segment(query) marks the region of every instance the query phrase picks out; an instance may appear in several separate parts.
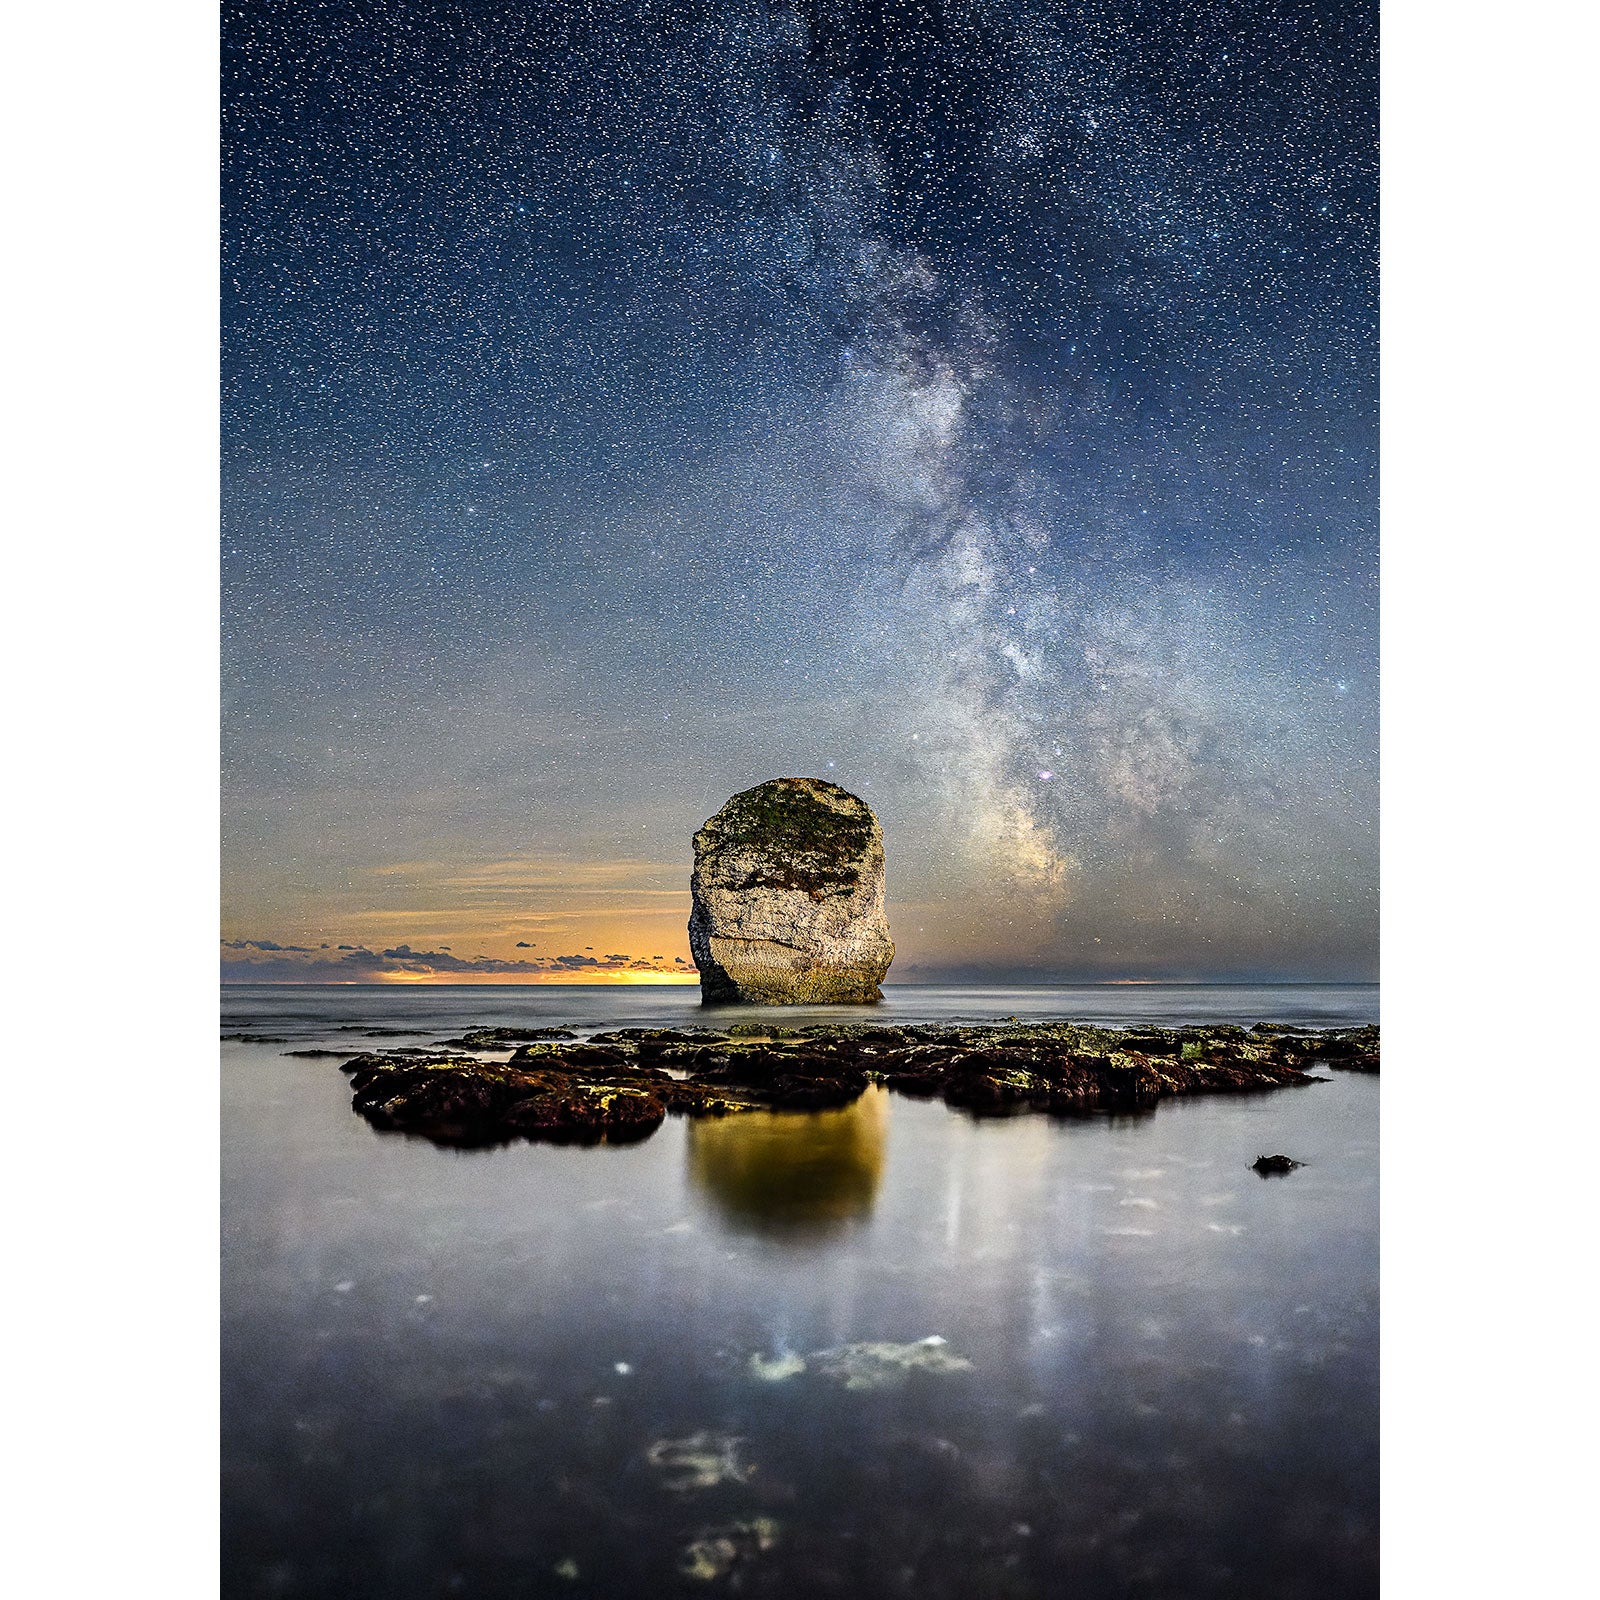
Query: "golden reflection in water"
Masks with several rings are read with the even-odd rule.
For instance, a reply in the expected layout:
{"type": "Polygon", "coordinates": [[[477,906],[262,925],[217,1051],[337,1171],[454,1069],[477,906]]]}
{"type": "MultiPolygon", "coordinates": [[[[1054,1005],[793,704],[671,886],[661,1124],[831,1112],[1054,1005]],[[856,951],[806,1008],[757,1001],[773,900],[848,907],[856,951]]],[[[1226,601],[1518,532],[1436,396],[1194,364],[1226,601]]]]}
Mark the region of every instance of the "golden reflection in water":
{"type": "Polygon", "coordinates": [[[824,1112],[751,1113],[691,1121],[687,1134],[690,1179],[709,1199],[725,1221],[739,1227],[796,1243],[823,1238],[870,1214],[884,1167],[889,1115],[887,1090],[874,1084],[850,1107],[824,1112]]]}

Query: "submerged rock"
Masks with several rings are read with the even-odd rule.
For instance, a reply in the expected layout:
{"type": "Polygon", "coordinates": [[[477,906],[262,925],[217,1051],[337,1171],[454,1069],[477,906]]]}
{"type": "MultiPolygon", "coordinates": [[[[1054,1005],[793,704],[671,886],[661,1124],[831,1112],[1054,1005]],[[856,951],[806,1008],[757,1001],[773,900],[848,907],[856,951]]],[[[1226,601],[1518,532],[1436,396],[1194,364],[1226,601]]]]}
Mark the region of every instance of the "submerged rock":
{"type": "Polygon", "coordinates": [[[783,778],[735,795],[696,835],[689,938],[706,1002],[861,1004],[881,1000],[880,984],[894,956],[884,908],[884,857],[881,826],[867,804],[834,784],[810,778],[783,778]]]}
{"type": "Polygon", "coordinates": [[[786,1352],[770,1359],[758,1353],[751,1356],[747,1367],[753,1377],[766,1383],[779,1382],[810,1372],[856,1391],[897,1387],[917,1372],[946,1375],[972,1370],[973,1362],[949,1350],[943,1336],[933,1335],[910,1343],[857,1342],[815,1351],[803,1356],[786,1352]]]}
{"type": "Polygon", "coordinates": [[[675,1493],[685,1493],[713,1489],[725,1483],[742,1484],[754,1473],[755,1468],[743,1460],[743,1438],[703,1431],[686,1438],[657,1440],[646,1450],[646,1460],[660,1475],[661,1487],[675,1493]]]}
{"type": "Polygon", "coordinates": [[[712,1582],[735,1574],[751,1561],[777,1546],[781,1525],[772,1518],[759,1516],[715,1527],[702,1529],[694,1540],[684,1547],[677,1568],[684,1577],[701,1582],[712,1582]]]}
{"type": "Polygon", "coordinates": [[[764,1382],[781,1382],[803,1373],[808,1369],[804,1358],[794,1353],[784,1353],[770,1359],[757,1353],[751,1356],[748,1365],[752,1376],[764,1382]]]}
{"type": "Polygon", "coordinates": [[[915,1373],[946,1375],[972,1370],[972,1361],[949,1351],[945,1339],[935,1334],[919,1341],[902,1344],[887,1342],[858,1342],[820,1351],[808,1357],[808,1369],[853,1391],[899,1387],[915,1373]]]}

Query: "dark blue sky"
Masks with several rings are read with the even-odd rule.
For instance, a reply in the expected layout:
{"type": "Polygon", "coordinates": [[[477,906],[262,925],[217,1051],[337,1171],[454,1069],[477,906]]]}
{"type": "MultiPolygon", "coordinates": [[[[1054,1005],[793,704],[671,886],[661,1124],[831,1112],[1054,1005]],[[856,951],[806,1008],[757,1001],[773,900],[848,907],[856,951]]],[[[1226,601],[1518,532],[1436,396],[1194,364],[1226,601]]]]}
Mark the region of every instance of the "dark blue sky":
{"type": "Polygon", "coordinates": [[[684,941],[690,834],[733,791],[782,773],[820,773],[867,797],[886,825],[896,977],[1373,976],[1376,957],[1376,27],[1368,6],[1008,3],[955,5],[229,5],[223,18],[227,932],[310,952],[231,952],[238,975],[323,974],[343,943],[379,953],[365,969],[530,974],[561,954],[673,967],[684,941]]]}

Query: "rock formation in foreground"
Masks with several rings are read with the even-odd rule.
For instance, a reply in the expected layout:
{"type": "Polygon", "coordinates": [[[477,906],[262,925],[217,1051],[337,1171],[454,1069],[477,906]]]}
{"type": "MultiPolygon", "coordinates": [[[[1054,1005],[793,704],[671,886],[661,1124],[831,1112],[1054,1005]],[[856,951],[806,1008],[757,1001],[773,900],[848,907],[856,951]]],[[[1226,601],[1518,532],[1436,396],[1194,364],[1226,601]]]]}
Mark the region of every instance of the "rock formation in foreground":
{"type": "Polygon", "coordinates": [[[880,984],[894,955],[884,908],[884,856],[881,828],[869,805],[838,786],[811,778],[782,778],[735,795],[695,836],[689,941],[700,972],[703,1001],[769,1004],[861,1004],[881,1000],[880,984]]]}
{"type": "Polygon", "coordinates": [[[377,1129],[421,1136],[443,1145],[472,1147],[526,1140],[621,1143],[648,1137],[670,1114],[699,1119],[767,1111],[825,1111],[854,1104],[874,1082],[893,1092],[943,1102],[979,1118],[1039,1113],[1054,1117],[1147,1112],[1174,1095],[1256,1092],[1329,1081],[1305,1070],[1320,1065],[1377,1070],[1379,1030],[1374,1026],[1326,1031],[1250,1030],[1228,1025],[1118,1030],[1067,1022],[960,1026],[823,1025],[796,1030],[746,1023],[724,1030],[625,1029],[595,1034],[585,1040],[533,1039],[499,1062],[482,1058],[508,1052],[507,1029],[476,1029],[464,1037],[485,1040],[481,1055],[463,1053],[454,1039],[435,1051],[370,1053],[347,1060],[356,1109],[377,1129]]]}

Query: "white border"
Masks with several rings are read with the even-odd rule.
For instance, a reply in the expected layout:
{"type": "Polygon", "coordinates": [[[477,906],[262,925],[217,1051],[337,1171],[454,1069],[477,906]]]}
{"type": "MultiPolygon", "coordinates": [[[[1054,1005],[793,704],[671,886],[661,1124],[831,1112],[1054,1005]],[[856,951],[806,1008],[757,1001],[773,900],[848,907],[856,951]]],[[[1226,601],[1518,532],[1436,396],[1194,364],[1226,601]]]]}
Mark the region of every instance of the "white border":
{"type": "Polygon", "coordinates": [[[21,756],[11,773],[10,877],[22,880],[6,921],[12,1015],[5,1173],[10,1254],[7,1585],[16,1595],[199,1597],[217,1592],[217,825],[217,12],[194,0],[9,7],[0,44],[7,165],[9,544],[7,699],[21,756]]]}
{"type": "Polygon", "coordinates": [[[1592,962],[1593,713],[1586,692],[1593,589],[1578,531],[1593,529],[1594,493],[1576,480],[1592,452],[1593,280],[1592,13],[1576,5],[1486,6],[1391,0],[1384,13],[1383,725],[1384,963],[1383,1473],[1386,1593],[1394,1597],[1572,1593],[1593,1563],[1578,1548],[1589,1519],[1595,1386],[1589,1317],[1592,1108],[1587,971],[1592,962]]]}

